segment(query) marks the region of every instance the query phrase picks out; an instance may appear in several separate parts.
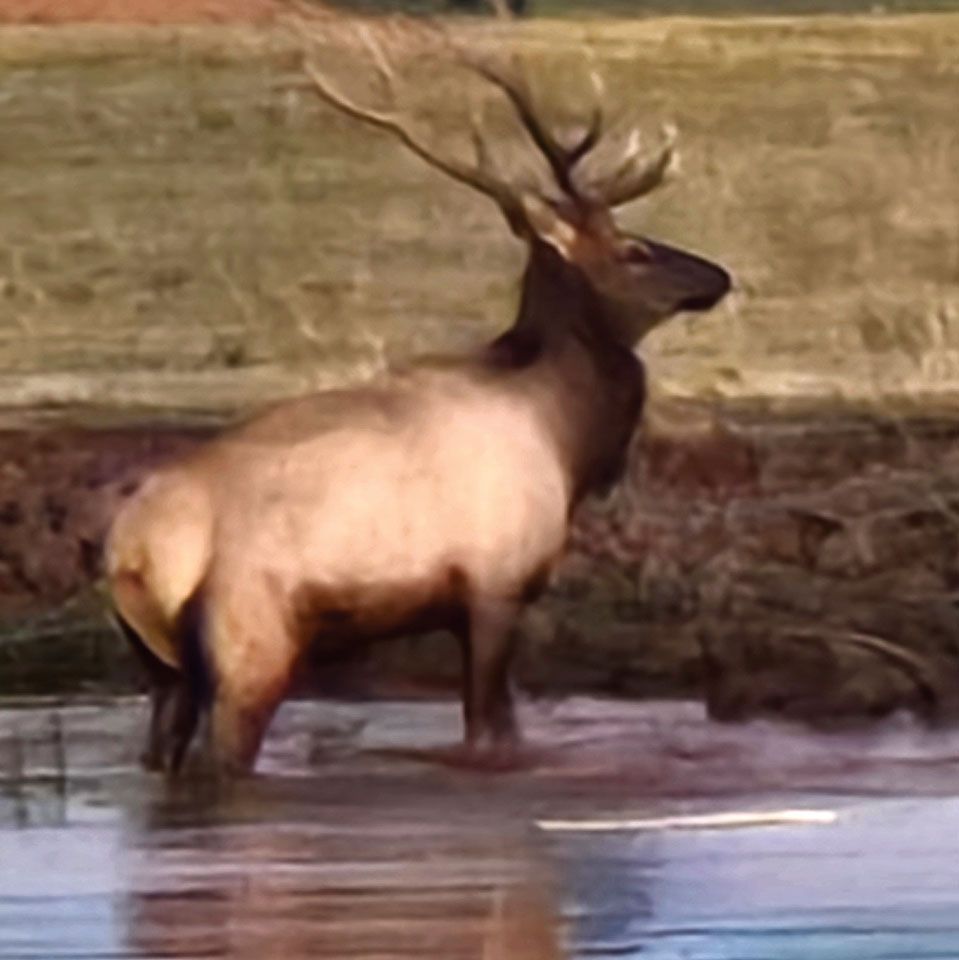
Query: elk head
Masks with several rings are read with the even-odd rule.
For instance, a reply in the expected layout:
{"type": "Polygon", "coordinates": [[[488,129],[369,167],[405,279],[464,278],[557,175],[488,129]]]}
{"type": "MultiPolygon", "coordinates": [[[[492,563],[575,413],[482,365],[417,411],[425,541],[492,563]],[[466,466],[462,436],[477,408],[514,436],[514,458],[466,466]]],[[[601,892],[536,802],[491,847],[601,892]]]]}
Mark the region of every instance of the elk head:
{"type": "MultiPolygon", "coordinates": [[[[667,127],[657,150],[647,151],[637,130],[632,131],[620,159],[591,174],[584,170],[606,136],[605,114],[600,102],[602,85],[594,73],[595,106],[585,131],[567,143],[560,139],[541,118],[520,61],[514,57],[503,63],[463,48],[437,27],[417,27],[412,36],[426,39],[430,53],[439,51],[501,91],[519,123],[549,172],[548,187],[519,186],[502,175],[493,159],[487,137],[475,116],[473,123],[474,163],[441,155],[425,143],[396,112],[384,112],[359,105],[331,83],[308,54],[302,63],[313,90],[329,105],[348,116],[389,133],[429,165],[494,200],[514,234],[530,245],[532,263],[557,257],[563,266],[583,279],[603,308],[590,314],[616,342],[633,346],[662,321],[678,312],[709,310],[730,290],[730,277],[721,267],[695,255],[622,230],[614,219],[613,209],[647,195],[665,181],[675,161],[675,130],[667,127]]],[[[391,98],[395,99],[396,73],[368,24],[359,26],[359,36],[391,98]]],[[[300,22],[301,31],[310,39],[309,29],[300,22]]]]}

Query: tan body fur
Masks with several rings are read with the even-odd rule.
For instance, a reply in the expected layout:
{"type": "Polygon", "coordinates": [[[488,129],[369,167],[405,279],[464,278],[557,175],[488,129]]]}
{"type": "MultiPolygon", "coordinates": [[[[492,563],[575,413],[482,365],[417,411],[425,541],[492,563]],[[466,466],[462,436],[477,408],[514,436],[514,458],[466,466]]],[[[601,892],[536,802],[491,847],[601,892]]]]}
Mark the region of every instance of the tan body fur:
{"type": "MultiPolygon", "coordinates": [[[[432,598],[446,600],[448,590],[466,588],[492,597],[519,598],[528,580],[549,565],[563,546],[572,492],[539,411],[525,402],[521,390],[505,393],[457,371],[424,371],[399,376],[380,384],[296,399],[229,433],[190,458],[150,477],[117,517],[108,546],[108,573],[138,575],[171,630],[182,605],[208,574],[214,556],[219,578],[263,581],[291,619],[313,591],[318,599],[311,617],[322,624],[325,612],[374,634],[399,628],[432,598]]],[[[137,622],[137,612],[119,600],[120,612],[149,639],[152,651],[170,666],[180,666],[174,637],[137,622]]]]}

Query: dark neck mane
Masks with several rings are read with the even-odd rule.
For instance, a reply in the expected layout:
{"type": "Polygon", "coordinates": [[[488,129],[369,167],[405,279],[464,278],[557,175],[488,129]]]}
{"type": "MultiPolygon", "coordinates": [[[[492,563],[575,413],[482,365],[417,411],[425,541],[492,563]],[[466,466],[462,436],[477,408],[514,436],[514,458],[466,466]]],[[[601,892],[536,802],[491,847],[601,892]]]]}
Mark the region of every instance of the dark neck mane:
{"type": "Polygon", "coordinates": [[[535,362],[544,352],[571,337],[581,337],[586,342],[595,339],[597,330],[602,330],[603,304],[580,271],[562,258],[554,249],[541,241],[531,246],[530,256],[524,275],[519,310],[513,326],[489,344],[487,359],[494,366],[523,367],[535,362]]]}
{"type": "Polygon", "coordinates": [[[524,277],[519,311],[514,325],[486,347],[483,365],[513,378],[538,406],[569,470],[574,499],[613,484],[623,473],[630,441],[640,417],[645,396],[644,368],[630,346],[617,341],[610,332],[615,327],[607,321],[608,308],[580,271],[543,242],[533,243],[524,277]]]}

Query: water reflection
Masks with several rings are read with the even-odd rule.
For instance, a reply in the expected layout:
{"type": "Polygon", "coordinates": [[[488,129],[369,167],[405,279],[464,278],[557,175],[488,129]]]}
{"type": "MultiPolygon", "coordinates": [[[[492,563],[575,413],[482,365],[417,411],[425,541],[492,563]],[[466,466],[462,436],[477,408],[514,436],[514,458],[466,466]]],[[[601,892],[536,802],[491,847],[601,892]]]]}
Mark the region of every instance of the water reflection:
{"type": "Polygon", "coordinates": [[[608,839],[603,843],[589,837],[573,835],[557,846],[555,854],[562,864],[565,914],[573,920],[573,947],[581,952],[617,954],[638,942],[637,932],[647,926],[654,917],[655,901],[649,886],[658,866],[653,852],[660,838],[647,836],[643,858],[636,858],[633,846],[628,839],[608,839]]]}
{"type": "Polygon", "coordinates": [[[26,714],[0,731],[0,826],[12,822],[15,826],[57,825],[64,821],[66,813],[67,781],[67,764],[62,722],[60,711],[48,711],[39,719],[26,714]]]}
{"type": "MultiPolygon", "coordinates": [[[[162,821],[140,835],[130,857],[129,886],[124,906],[126,949],[130,956],[218,956],[239,958],[358,957],[475,957],[495,887],[504,880],[503,849],[483,838],[470,838],[436,824],[427,829],[418,821],[403,823],[358,811],[335,817],[320,808],[314,821],[270,823],[247,819],[248,805],[239,803],[224,811],[216,824],[164,826],[162,821]]],[[[310,786],[299,780],[298,789],[310,786]]]]}
{"type": "Polygon", "coordinates": [[[897,731],[869,745],[840,738],[827,746],[809,737],[787,771],[790,735],[767,728],[736,729],[666,723],[654,713],[579,703],[574,712],[553,716],[541,739],[575,728],[573,752],[538,770],[495,777],[433,767],[384,755],[382,747],[433,742],[455,724],[455,706],[301,707],[281,719],[264,761],[265,775],[231,792],[189,782],[170,789],[135,769],[134,757],[143,720],[142,703],[0,710],[0,960],[72,960],[96,958],[440,958],[448,960],[558,960],[544,877],[555,882],[572,956],[705,960],[926,960],[959,957],[959,801],[947,796],[956,744],[897,731]],[[798,806],[838,805],[841,819],[833,826],[538,836],[530,824],[541,817],[691,812],[754,804],[798,806]],[[727,784],[731,762],[753,763],[736,772],[743,785],[778,777],[779,799],[686,789],[684,796],[655,796],[656,781],[631,775],[621,744],[628,741],[644,773],[653,755],[660,771],[684,770],[695,788],[713,761],[727,784]],[[894,794],[857,798],[850,790],[848,757],[871,753],[870,784],[892,783],[894,794]],[[794,790],[788,779],[826,781],[831,768],[846,794],[842,800],[794,790]],[[310,765],[318,737],[334,742],[321,765],[310,765]],[[599,746],[580,737],[584,723],[603,732],[599,746]],[[903,797],[904,782],[930,795],[903,797]],[[370,722],[354,723],[359,708],[370,722]]]}
{"type": "MultiPolygon", "coordinates": [[[[505,814],[476,797],[475,781],[382,759],[365,770],[353,771],[349,761],[327,764],[322,772],[286,769],[281,746],[279,770],[231,790],[200,781],[169,786],[137,771],[132,763],[139,706],[69,710],[65,733],[59,708],[0,712],[0,953],[2,960],[60,960],[97,957],[362,958],[480,958],[490,937],[494,904],[521,882],[528,867],[527,818],[505,814]]],[[[528,952],[522,960],[552,960],[554,954],[528,952]]]]}

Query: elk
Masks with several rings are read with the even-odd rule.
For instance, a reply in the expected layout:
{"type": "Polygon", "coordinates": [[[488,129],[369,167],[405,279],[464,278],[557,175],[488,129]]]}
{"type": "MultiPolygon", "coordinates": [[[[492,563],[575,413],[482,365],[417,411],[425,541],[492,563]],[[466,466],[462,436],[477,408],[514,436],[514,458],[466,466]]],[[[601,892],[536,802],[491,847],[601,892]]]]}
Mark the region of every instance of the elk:
{"type": "MultiPolygon", "coordinates": [[[[512,752],[519,742],[510,682],[517,616],[541,592],[565,544],[572,511],[589,494],[618,480],[645,401],[644,367],[633,348],[646,333],[680,311],[709,311],[731,287],[726,270],[700,257],[618,228],[611,210],[650,192],[664,180],[674,155],[672,138],[650,153],[636,143],[616,162],[587,176],[583,161],[608,133],[599,97],[588,128],[573,140],[562,138],[540,115],[528,79],[515,60],[499,62],[458,51],[458,58],[510,111],[549,172],[549,188],[522,186],[500,173],[481,127],[474,129],[475,161],[443,156],[416,135],[401,113],[370,108],[348,97],[305,53],[303,82],[327,107],[396,138],[426,164],[492,200],[528,251],[517,315],[510,327],[471,355],[409,364],[362,383],[281,402],[149,476],[115,517],[108,539],[105,564],[117,620],[150,669],[152,709],[145,764],[176,772],[201,717],[207,717],[210,750],[216,768],[236,774],[252,770],[269,721],[290,687],[299,659],[311,645],[362,643],[428,629],[446,629],[459,641],[462,657],[463,754],[478,760],[512,752]]],[[[384,78],[392,74],[378,56],[384,78]]]]}

